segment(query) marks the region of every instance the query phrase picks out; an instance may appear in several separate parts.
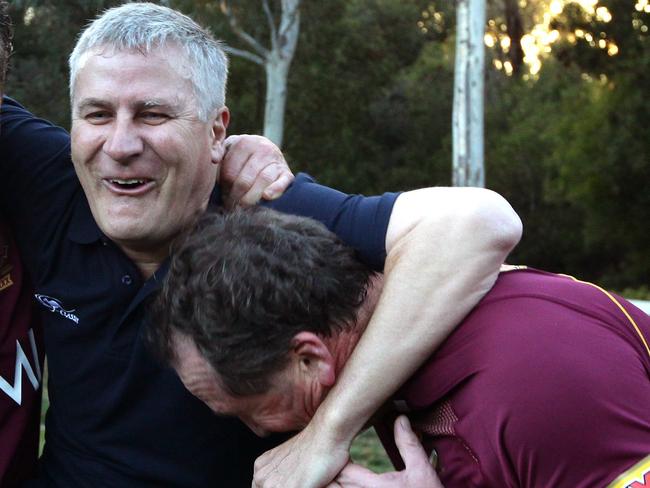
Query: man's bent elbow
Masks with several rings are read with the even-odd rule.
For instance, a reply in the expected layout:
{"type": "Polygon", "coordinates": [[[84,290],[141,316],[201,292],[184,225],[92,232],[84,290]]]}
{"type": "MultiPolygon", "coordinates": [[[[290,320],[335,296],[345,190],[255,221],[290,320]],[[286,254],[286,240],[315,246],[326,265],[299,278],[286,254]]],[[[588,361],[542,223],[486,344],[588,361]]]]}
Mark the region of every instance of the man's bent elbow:
{"type": "Polygon", "coordinates": [[[494,191],[485,189],[480,192],[480,204],[475,207],[475,213],[473,217],[476,220],[474,224],[478,226],[477,228],[482,230],[483,234],[490,242],[493,247],[504,253],[504,256],[511,252],[521,239],[522,235],[523,227],[521,219],[506,199],[498,193],[494,191]]]}

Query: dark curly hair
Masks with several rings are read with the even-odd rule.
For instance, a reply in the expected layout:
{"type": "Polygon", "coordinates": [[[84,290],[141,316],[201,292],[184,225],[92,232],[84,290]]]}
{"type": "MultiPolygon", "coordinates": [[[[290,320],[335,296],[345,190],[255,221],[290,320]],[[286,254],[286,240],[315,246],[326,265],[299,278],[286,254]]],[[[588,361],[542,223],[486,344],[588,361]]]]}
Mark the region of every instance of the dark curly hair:
{"type": "Polygon", "coordinates": [[[174,330],[191,338],[201,353],[218,373],[224,386],[232,395],[239,396],[262,393],[268,390],[272,376],[286,366],[292,338],[300,331],[310,331],[324,337],[354,326],[357,310],[363,301],[372,271],[356,259],[355,253],[322,225],[311,219],[283,214],[267,209],[256,208],[229,212],[209,212],[200,217],[193,229],[174,246],[170,268],[161,292],[155,302],[148,336],[161,358],[172,365],[174,361],[174,330]]]}
{"type": "Polygon", "coordinates": [[[5,0],[0,0],[0,94],[4,88],[4,84],[7,70],[8,62],[12,46],[11,42],[12,36],[12,26],[11,19],[8,13],[8,4],[5,0]]]}

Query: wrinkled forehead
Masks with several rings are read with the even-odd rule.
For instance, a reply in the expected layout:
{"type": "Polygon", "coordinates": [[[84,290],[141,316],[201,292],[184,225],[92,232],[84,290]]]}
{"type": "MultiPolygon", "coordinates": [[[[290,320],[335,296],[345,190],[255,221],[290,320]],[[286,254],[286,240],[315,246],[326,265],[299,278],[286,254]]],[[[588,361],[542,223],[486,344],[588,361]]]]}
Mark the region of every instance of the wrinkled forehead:
{"type": "Polygon", "coordinates": [[[163,63],[169,66],[180,76],[184,79],[188,80],[192,80],[192,61],[187,52],[183,47],[172,41],[166,41],[168,42],[155,44],[149,47],[145,46],[133,47],[123,47],[106,44],[92,47],[80,54],[73,76],[72,87],[76,84],[80,74],[90,59],[96,56],[110,58],[122,54],[135,55],[140,57],[143,64],[159,65],[163,63]]]}
{"type": "Polygon", "coordinates": [[[213,372],[208,362],[202,355],[193,339],[187,335],[176,331],[172,332],[172,365],[176,371],[180,373],[188,370],[199,369],[213,372]]]}
{"type": "Polygon", "coordinates": [[[186,335],[174,331],[172,338],[172,365],[187,388],[189,390],[196,395],[198,391],[205,391],[210,390],[218,393],[224,389],[221,386],[216,373],[210,364],[197,347],[193,339],[186,335]]]}
{"type": "Polygon", "coordinates": [[[232,397],[222,385],[217,374],[209,363],[203,356],[193,340],[186,335],[174,332],[172,341],[173,355],[172,366],[176,371],[187,390],[210,407],[216,413],[222,415],[237,415],[240,406],[236,398],[232,397]]]}

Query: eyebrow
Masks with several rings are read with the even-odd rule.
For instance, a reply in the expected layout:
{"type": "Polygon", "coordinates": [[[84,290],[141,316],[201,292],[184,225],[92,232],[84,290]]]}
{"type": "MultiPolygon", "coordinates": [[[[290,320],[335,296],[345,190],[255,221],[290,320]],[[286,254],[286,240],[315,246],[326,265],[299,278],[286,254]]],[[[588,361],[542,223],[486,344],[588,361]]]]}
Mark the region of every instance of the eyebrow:
{"type": "MultiPolygon", "coordinates": [[[[177,105],[160,99],[153,98],[135,102],[132,107],[138,110],[156,108],[162,108],[174,112],[178,109],[177,105]]],[[[82,100],[78,105],[76,110],[80,112],[90,107],[95,107],[108,108],[112,106],[112,103],[103,99],[91,97],[82,100]]]]}
{"type": "Polygon", "coordinates": [[[150,99],[142,101],[136,103],[135,107],[139,109],[161,108],[175,112],[177,109],[177,105],[160,99],[150,99]]]}
{"type": "Polygon", "coordinates": [[[90,107],[106,107],[110,105],[110,104],[103,100],[96,98],[85,98],[77,105],[76,110],[80,112],[90,107]]]}

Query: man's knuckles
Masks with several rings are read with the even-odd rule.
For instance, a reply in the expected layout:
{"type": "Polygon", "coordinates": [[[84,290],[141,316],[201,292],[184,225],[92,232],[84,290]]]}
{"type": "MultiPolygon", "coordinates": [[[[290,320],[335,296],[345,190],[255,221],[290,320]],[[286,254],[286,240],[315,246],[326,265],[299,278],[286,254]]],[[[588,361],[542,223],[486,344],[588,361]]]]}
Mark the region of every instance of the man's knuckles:
{"type": "Polygon", "coordinates": [[[267,183],[271,183],[277,180],[278,177],[282,174],[282,170],[281,166],[279,162],[273,162],[261,170],[258,176],[258,178],[267,183]]]}

